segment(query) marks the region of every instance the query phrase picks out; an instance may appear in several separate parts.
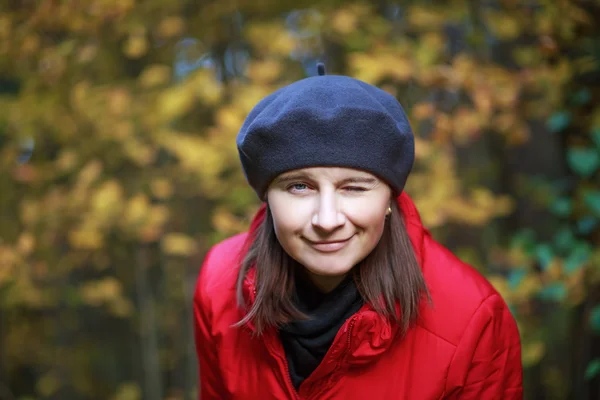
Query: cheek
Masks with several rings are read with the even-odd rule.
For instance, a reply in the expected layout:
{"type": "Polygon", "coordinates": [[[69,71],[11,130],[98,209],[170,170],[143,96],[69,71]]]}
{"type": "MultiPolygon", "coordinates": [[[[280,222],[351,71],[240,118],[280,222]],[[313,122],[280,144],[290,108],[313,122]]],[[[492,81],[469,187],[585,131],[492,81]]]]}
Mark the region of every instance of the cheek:
{"type": "Polygon", "coordinates": [[[387,219],[384,211],[365,215],[358,216],[352,220],[354,224],[362,229],[364,233],[364,245],[372,250],[378,243],[383,233],[387,219]]]}
{"type": "Polygon", "coordinates": [[[286,212],[282,212],[272,211],[273,222],[275,233],[279,241],[283,243],[288,242],[298,235],[302,230],[303,224],[301,218],[298,218],[297,214],[286,212]]]}
{"type": "Polygon", "coordinates": [[[365,206],[353,210],[352,214],[348,215],[353,224],[369,232],[377,232],[382,230],[386,220],[386,208],[382,209],[381,206],[365,205],[365,206]]]}

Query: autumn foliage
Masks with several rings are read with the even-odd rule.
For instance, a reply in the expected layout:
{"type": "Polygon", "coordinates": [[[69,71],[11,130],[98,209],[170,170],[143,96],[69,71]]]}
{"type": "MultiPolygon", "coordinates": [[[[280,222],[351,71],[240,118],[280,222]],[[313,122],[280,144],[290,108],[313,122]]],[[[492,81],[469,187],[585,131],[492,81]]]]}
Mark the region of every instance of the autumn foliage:
{"type": "Polygon", "coordinates": [[[9,1],[0,4],[0,387],[0,399],[194,399],[197,382],[191,330],[191,296],[200,262],[209,245],[245,229],[259,203],[240,170],[234,139],[246,115],[261,98],[283,85],[316,72],[316,62],[325,61],[328,73],[347,74],[377,85],[395,95],[408,111],[416,134],[417,163],[406,187],[433,235],[485,274],[507,299],[518,321],[522,337],[527,398],[588,399],[600,394],[600,4],[596,1],[380,1],[208,1],[75,0],[9,1]]]}

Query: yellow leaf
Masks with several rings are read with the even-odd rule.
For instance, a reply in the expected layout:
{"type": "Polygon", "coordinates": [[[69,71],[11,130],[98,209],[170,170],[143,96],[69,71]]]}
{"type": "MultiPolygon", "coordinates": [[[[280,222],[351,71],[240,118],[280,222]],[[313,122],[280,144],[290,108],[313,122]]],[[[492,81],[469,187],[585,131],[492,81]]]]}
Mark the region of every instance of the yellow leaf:
{"type": "Polygon", "coordinates": [[[123,144],[123,149],[128,158],[135,162],[138,166],[147,166],[155,160],[156,153],[151,147],[140,142],[132,137],[129,137],[123,144]]]}
{"type": "Polygon", "coordinates": [[[157,112],[162,121],[167,122],[172,120],[186,113],[191,107],[195,99],[195,94],[192,87],[185,85],[178,85],[167,89],[159,96],[157,107],[157,112]]]}
{"type": "Polygon", "coordinates": [[[12,24],[11,20],[8,15],[4,14],[5,15],[0,15],[0,38],[8,38],[11,32],[12,24]]]}
{"type": "Polygon", "coordinates": [[[278,61],[271,58],[261,61],[255,61],[250,64],[248,72],[248,76],[255,82],[259,84],[268,84],[273,82],[279,78],[281,74],[282,68],[282,64],[278,61]]]}
{"type": "Polygon", "coordinates": [[[68,233],[68,238],[70,243],[74,248],[86,250],[93,250],[101,248],[104,244],[104,238],[102,234],[96,227],[89,224],[78,228],[74,229],[68,233]]]}
{"type": "Polygon", "coordinates": [[[119,216],[121,210],[123,199],[123,190],[120,184],[114,179],[105,182],[97,189],[92,198],[92,211],[101,222],[108,222],[119,216]]]}
{"type": "Polygon", "coordinates": [[[90,62],[97,56],[98,52],[98,46],[94,44],[89,44],[80,48],[80,49],[77,55],[77,61],[80,63],[88,63],[90,62]]]}
{"type": "Polygon", "coordinates": [[[87,282],[80,287],[79,292],[82,298],[89,304],[95,306],[99,306],[103,304],[110,303],[121,299],[122,291],[122,285],[115,277],[108,277],[95,281],[87,282]]]}
{"type": "Polygon", "coordinates": [[[378,62],[376,58],[369,54],[363,53],[356,53],[349,56],[349,67],[353,76],[357,79],[373,84],[377,84],[382,78],[384,71],[384,67],[378,62]]]}
{"type": "Polygon", "coordinates": [[[223,94],[223,85],[215,78],[215,74],[210,70],[203,70],[205,71],[200,71],[193,76],[190,86],[194,88],[199,99],[210,105],[215,105],[220,101],[223,94]]]}
{"type": "Polygon", "coordinates": [[[121,116],[126,114],[130,112],[131,108],[132,100],[130,93],[126,89],[122,88],[117,88],[108,93],[107,98],[108,102],[109,110],[113,115],[121,116]]]}
{"type": "Polygon", "coordinates": [[[164,178],[157,178],[153,179],[150,185],[151,190],[154,196],[159,199],[167,199],[171,197],[174,191],[173,186],[170,181],[164,178]]]}
{"type": "Polygon", "coordinates": [[[135,59],[142,57],[148,51],[149,45],[148,41],[144,35],[134,34],[129,37],[124,46],[123,51],[126,56],[130,58],[135,59]]]}
{"type": "Polygon", "coordinates": [[[224,209],[220,208],[215,211],[213,215],[212,221],[213,225],[218,232],[228,234],[232,234],[241,232],[244,228],[244,224],[236,217],[231,213],[224,209]]]}
{"type": "Polygon", "coordinates": [[[573,60],[573,66],[576,73],[581,75],[592,72],[598,69],[600,64],[596,56],[587,55],[589,56],[585,56],[579,57],[573,60]]]}
{"type": "Polygon", "coordinates": [[[465,107],[461,107],[453,114],[453,123],[454,137],[458,144],[466,144],[470,140],[479,135],[484,125],[485,121],[481,115],[473,110],[465,107]]]}
{"type": "Polygon", "coordinates": [[[491,115],[493,105],[490,90],[484,85],[475,85],[471,95],[476,108],[482,115],[487,116],[491,115]]]}
{"type": "Polygon", "coordinates": [[[541,360],[545,353],[545,344],[540,341],[529,343],[524,343],[522,349],[522,358],[523,366],[527,367],[535,365],[541,360]]]}
{"type": "Polygon", "coordinates": [[[6,246],[0,246],[0,288],[2,284],[10,279],[14,278],[13,269],[16,264],[19,257],[13,249],[6,246]]]}
{"type": "Polygon", "coordinates": [[[434,115],[435,109],[434,105],[429,102],[420,103],[415,105],[412,109],[412,116],[416,119],[421,120],[430,118],[434,115]]]}
{"type": "Polygon", "coordinates": [[[58,159],[56,160],[56,164],[57,170],[63,172],[67,172],[72,171],[78,161],[78,157],[76,152],[71,150],[63,150],[59,155],[58,159]]]}
{"type": "Polygon", "coordinates": [[[413,62],[409,58],[405,57],[390,56],[382,59],[381,61],[383,65],[388,66],[384,70],[386,75],[395,78],[400,81],[406,81],[412,78],[414,71],[414,67],[413,62]]]}
{"type": "Polygon", "coordinates": [[[296,42],[290,35],[289,31],[286,29],[279,23],[256,23],[247,27],[247,38],[253,45],[254,50],[260,54],[277,55],[289,56],[296,46],[296,42]]]}
{"type": "Polygon", "coordinates": [[[78,185],[87,186],[89,185],[99,178],[103,170],[103,166],[101,162],[97,160],[92,160],[86,164],[80,172],[78,176],[78,185]]]}
{"type": "Polygon", "coordinates": [[[271,92],[270,86],[265,85],[253,85],[249,86],[243,87],[238,91],[238,95],[234,100],[234,107],[239,113],[243,115],[242,119],[252,110],[257,103],[271,92]]]}
{"type": "Polygon", "coordinates": [[[593,20],[590,14],[584,9],[573,4],[568,4],[568,17],[572,20],[579,24],[584,25],[589,25],[593,23],[593,20]]]}
{"type": "Polygon", "coordinates": [[[72,106],[77,110],[86,110],[86,101],[89,95],[90,89],[90,85],[88,81],[82,80],[74,85],[72,90],[70,94],[70,101],[72,106]]]}
{"type": "Polygon", "coordinates": [[[187,235],[180,233],[170,233],[163,238],[161,242],[161,246],[164,252],[170,255],[187,256],[191,254],[196,251],[196,241],[192,238],[187,235]]]}
{"type": "Polygon", "coordinates": [[[498,37],[503,40],[509,40],[516,39],[520,35],[521,31],[521,25],[518,19],[508,14],[500,12],[490,12],[487,17],[489,26],[495,34],[498,37]]]}
{"type": "Polygon", "coordinates": [[[245,117],[238,112],[238,110],[233,107],[223,107],[218,110],[215,117],[216,122],[219,127],[224,129],[225,131],[232,132],[237,135],[237,133],[242,125],[245,117]]]}
{"type": "Polygon", "coordinates": [[[109,309],[112,314],[119,317],[126,317],[131,315],[134,309],[133,304],[129,301],[121,297],[116,299],[109,303],[109,309]]]}
{"type": "Polygon", "coordinates": [[[140,400],[142,395],[141,389],[137,384],[133,382],[124,383],[119,386],[115,395],[109,400],[140,400]]]}
{"type": "Polygon", "coordinates": [[[420,160],[430,157],[434,149],[432,143],[417,136],[415,136],[415,157],[420,160]]]}
{"type": "Polygon", "coordinates": [[[21,45],[21,51],[23,55],[28,55],[33,54],[39,51],[41,43],[40,38],[37,34],[31,34],[25,37],[21,45]]]}
{"type": "Polygon", "coordinates": [[[529,299],[541,289],[542,284],[539,277],[535,275],[526,275],[521,281],[517,287],[514,291],[516,298],[521,300],[525,300],[529,299]]]}
{"type": "Polygon", "coordinates": [[[161,21],[158,27],[158,33],[161,37],[166,38],[170,38],[175,37],[183,33],[185,26],[185,22],[182,18],[178,17],[172,17],[174,16],[165,18],[161,21]]]}
{"type": "Polygon", "coordinates": [[[419,47],[417,50],[423,49],[432,54],[429,58],[434,58],[438,56],[444,49],[446,45],[445,37],[441,33],[437,32],[428,32],[420,37],[419,42],[419,47]]]}
{"type": "Polygon", "coordinates": [[[128,120],[124,121],[120,121],[113,125],[110,131],[111,135],[115,138],[119,140],[124,141],[134,135],[134,126],[132,122],[128,120]]]}
{"type": "Polygon", "coordinates": [[[171,68],[165,65],[151,65],[145,69],[142,73],[139,78],[139,82],[142,87],[147,88],[151,88],[169,83],[171,76],[171,68]]]}
{"type": "Polygon", "coordinates": [[[37,391],[44,397],[50,397],[60,389],[62,385],[61,380],[58,374],[54,371],[49,371],[42,376],[37,382],[36,387],[37,391]]]}
{"type": "Polygon", "coordinates": [[[33,250],[35,246],[35,238],[32,234],[28,232],[23,232],[19,237],[17,244],[17,250],[21,255],[26,256],[30,254],[33,250]]]}
{"type": "Polygon", "coordinates": [[[558,281],[562,278],[563,272],[562,264],[561,263],[559,259],[555,258],[553,258],[550,263],[550,264],[545,267],[544,275],[549,279],[552,281],[558,281]]]}
{"type": "Polygon", "coordinates": [[[152,207],[149,214],[144,226],[140,230],[139,235],[142,241],[147,242],[153,242],[158,240],[162,233],[164,225],[168,219],[169,215],[169,210],[166,206],[162,205],[157,205],[152,207]]]}
{"type": "Polygon", "coordinates": [[[21,209],[20,215],[22,222],[26,225],[33,225],[40,217],[42,213],[39,204],[33,201],[23,200],[20,205],[21,209]]]}
{"type": "Polygon", "coordinates": [[[172,132],[168,137],[164,137],[161,144],[176,155],[180,161],[184,169],[196,173],[204,179],[210,179],[216,176],[224,167],[225,160],[220,153],[215,149],[203,138],[183,134],[179,134],[172,132]]]}
{"type": "Polygon", "coordinates": [[[488,280],[500,294],[505,301],[509,301],[512,297],[511,295],[511,291],[505,278],[497,275],[493,275],[486,278],[489,279],[488,280]]]}
{"type": "Polygon", "coordinates": [[[143,224],[149,213],[150,209],[150,203],[148,198],[143,194],[137,194],[129,200],[126,206],[124,217],[124,222],[129,226],[134,227],[143,224]]]}
{"type": "Polygon", "coordinates": [[[349,9],[345,8],[339,10],[333,14],[329,22],[332,28],[338,32],[344,35],[350,34],[356,30],[357,22],[358,22],[356,14],[349,9]]]}
{"type": "Polygon", "coordinates": [[[436,29],[446,23],[447,19],[443,12],[430,7],[414,6],[409,8],[409,13],[408,18],[409,24],[417,28],[428,30],[436,29]]]}

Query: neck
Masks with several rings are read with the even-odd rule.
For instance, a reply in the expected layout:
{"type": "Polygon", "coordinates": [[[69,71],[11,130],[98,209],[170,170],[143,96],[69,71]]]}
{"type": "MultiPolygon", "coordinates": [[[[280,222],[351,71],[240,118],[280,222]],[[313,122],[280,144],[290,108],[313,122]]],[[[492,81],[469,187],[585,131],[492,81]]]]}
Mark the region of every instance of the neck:
{"type": "Polygon", "coordinates": [[[308,277],[311,281],[320,291],[324,293],[328,293],[332,291],[346,278],[347,274],[339,276],[326,276],[313,274],[308,271],[307,272],[308,277]]]}

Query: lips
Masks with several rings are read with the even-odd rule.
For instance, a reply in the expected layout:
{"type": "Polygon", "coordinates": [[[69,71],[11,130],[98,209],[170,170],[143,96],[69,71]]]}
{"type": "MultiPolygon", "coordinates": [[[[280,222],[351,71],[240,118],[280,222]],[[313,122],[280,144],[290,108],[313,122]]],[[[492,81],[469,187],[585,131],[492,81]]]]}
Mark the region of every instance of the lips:
{"type": "Polygon", "coordinates": [[[308,242],[311,246],[311,247],[320,252],[325,252],[325,253],[338,251],[344,248],[349,242],[352,237],[343,240],[333,241],[312,241],[308,240],[308,242]]]}

